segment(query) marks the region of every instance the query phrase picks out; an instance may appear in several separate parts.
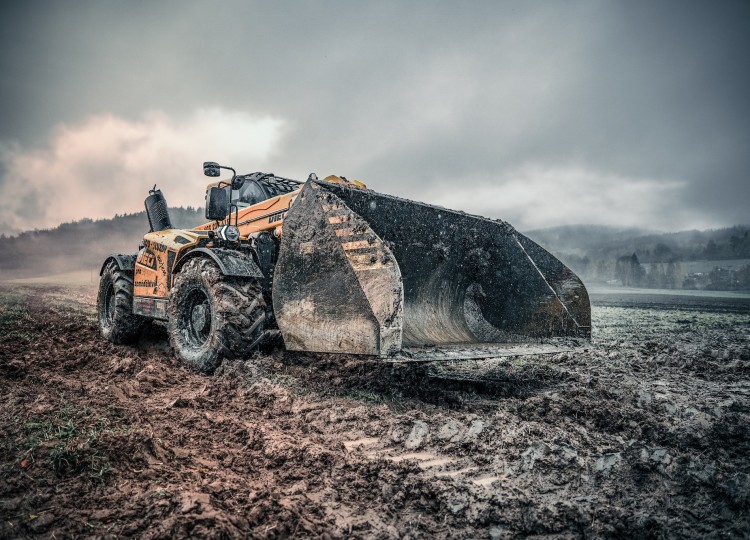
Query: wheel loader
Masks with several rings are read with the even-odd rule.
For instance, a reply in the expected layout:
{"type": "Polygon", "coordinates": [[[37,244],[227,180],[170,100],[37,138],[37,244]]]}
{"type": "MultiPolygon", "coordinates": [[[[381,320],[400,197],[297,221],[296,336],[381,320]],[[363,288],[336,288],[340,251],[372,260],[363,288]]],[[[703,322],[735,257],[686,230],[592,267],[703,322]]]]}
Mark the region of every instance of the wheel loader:
{"type": "Polygon", "coordinates": [[[232,177],[210,183],[206,191],[205,224],[189,230],[173,228],[164,195],[154,186],[144,203],[150,227],[136,254],[113,254],[103,262],[98,298],[98,318],[102,336],[115,343],[134,342],[153,319],[166,324],[171,346],[179,358],[196,369],[210,374],[226,359],[246,356],[261,348],[278,345],[292,351],[365,355],[379,358],[423,361],[517,355],[559,350],[561,344],[590,340],[590,306],[587,291],[579,278],[551,254],[509,224],[375,192],[362,183],[337,176],[319,179],[313,174],[304,182],[264,173],[240,175],[233,168],[206,161],[203,174],[217,179],[224,168],[232,177]]]}

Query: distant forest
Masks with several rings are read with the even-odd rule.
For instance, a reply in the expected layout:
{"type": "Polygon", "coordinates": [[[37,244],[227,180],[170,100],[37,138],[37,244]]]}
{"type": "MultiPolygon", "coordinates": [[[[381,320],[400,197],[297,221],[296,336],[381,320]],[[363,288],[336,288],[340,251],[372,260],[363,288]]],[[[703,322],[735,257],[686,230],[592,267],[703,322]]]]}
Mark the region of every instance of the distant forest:
{"type": "MultiPolygon", "coordinates": [[[[599,283],[618,286],[736,290],[750,290],[750,230],[746,225],[722,229],[659,234],[637,229],[622,229],[599,226],[565,226],[531,231],[525,233],[563,261],[587,283],[599,283]]],[[[81,270],[97,271],[108,253],[134,253],[149,225],[144,212],[116,216],[112,219],[98,220],[84,219],[51,229],[28,231],[15,236],[0,236],[0,279],[41,276],[81,270]]],[[[205,222],[203,208],[170,208],[173,225],[182,228],[190,228],[205,222]]]]}
{"type": "MultiPolygon", "coordinates": [[[[61,225],[56,228],[24,232],[16,236],[0,235],[0,279],[9,279],[42,276],[87,269],[98,271],[106,256],[111,253],[135,253],[143,236],[149,229],[149,223],[144,211],[133,214],[116,215],[113,219],[96,220],[86,219],[61,225]]],[[[183,228],[191,228],[206,222],[203,209],[185,208],[169,208],[173,226],[183,228]]]]}
{"type": "Polygon", "coordinates": [[[561,259],[586,282],[637,287],[680,289],[750,290],[750,229],[746,226],[700,231],[696,230],[673,233],[655,233],[634,229],[621,229],[597,226],[567,226],[531,231],[526,234],[561,259]]]}

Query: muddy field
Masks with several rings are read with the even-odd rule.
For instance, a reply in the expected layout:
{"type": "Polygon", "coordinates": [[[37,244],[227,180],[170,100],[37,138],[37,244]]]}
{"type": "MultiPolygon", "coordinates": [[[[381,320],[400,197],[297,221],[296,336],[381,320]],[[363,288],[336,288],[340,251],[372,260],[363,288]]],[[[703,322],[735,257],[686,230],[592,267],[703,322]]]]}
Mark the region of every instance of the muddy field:
{"type": "Polygon", "coordinates": [[[1,286],[0,291],[0,537],[132,536],[406,538],[748,537],[750,515],[750,310],[744,301],[661,303],[594,297],[594,343],[588,350],[554,355],[436,366],[394,365],[342,357],[283,353],[232,363],[210,378],[187,370],[171,356],[158,326],[136,347],[118,347],[100,340],[95,326],[92,287],[1,286]]]}

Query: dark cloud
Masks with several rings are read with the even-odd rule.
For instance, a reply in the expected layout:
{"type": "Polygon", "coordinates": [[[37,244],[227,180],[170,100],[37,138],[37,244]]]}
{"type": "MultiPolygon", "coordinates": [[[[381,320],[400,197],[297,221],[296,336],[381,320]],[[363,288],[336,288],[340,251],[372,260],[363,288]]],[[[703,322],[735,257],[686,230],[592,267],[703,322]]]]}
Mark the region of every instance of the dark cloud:
{"type": "MultiPolygon", "coordinates": [[[[283,120],[285,129],[274,166],[275,172],[302,177],[311,171],[360,177],[381,190],[449,205],[451,189],[461,190],[464,209],[508,218],[509,201],[473,203],[466,191],[502,197],[506,184],[510,193],[533,173],[541,175],[529,183],[546,192],[518,198],[538,207],[539,220],[529,207],[517,216],[526,227],[547,224],[544,211],[569,223],[606,219],[608,211],[617,222],[650,220],[637,225],[673,228],[748,222],[750,139],[750,77],[745,54],[750,48],[750,4],[743,2],[494,2],[463,4],[452,2],[302,2],[295,4],[196,1],[107,3],[59,1],[16,3],[8,7],[0,26],[4,42],[0,55],[3,119],[0,142],[18,141],[27,150],[46,145],[52,126],[80,124],[92,115],[111,114],[136,122],[147,110],[161,111],[179,124],[197,109],[214,106],[283,120]],[[613,192],[650,196],[645,186],[653,186],[653,198],[639,212],[618,201],[613,192]],[[582,203],[563,195],[590,187],[599,189],[582,203]],[[548,207],[556,197],[572,205],[568,218],[548,207]],[[638,185],[629,191],[613,182],[638,185]]],[[[250,161],[239,166],[255,169],[250,161]]]]}

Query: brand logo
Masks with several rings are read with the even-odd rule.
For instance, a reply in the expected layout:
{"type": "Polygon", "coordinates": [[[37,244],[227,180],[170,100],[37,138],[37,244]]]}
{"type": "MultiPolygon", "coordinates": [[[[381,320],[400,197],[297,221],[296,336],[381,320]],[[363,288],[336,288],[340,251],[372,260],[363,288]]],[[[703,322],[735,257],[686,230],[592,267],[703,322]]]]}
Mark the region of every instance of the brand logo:
{"type": "Polygon", "coordinates": [[[149,268],[154,269],[156,268],[156,259],[155,254],[149,251],[143,251],[139,257],[138,263],[149,268]]]}
{"type": "Polygon", "coordinates": [[[274,215],[270,216],[269,219],[268,223],[273,223],[282,221],[285,217],[286,212],[281,212],[281,213],[274,215]]]}

